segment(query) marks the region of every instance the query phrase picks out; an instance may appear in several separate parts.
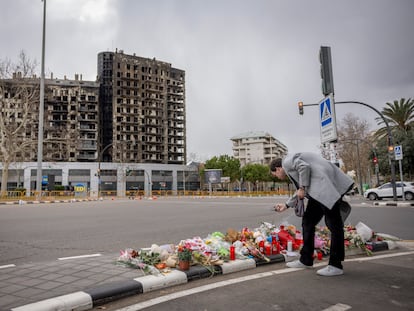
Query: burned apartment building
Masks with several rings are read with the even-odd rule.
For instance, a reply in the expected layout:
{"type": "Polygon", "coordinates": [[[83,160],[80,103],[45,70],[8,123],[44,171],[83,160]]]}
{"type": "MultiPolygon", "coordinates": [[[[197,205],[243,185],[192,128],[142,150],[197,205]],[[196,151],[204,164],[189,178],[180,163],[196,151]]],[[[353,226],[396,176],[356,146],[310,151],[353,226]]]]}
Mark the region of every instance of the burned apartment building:
{"type": "MultiPolygon", "coordinates": [[[[98,136],[99,130],[98,126],[99,108],[98,102],[99,98],[99,83],[91,81],[83,81],[81,75],[75,75],[75,80],[63,79],[53,79],[53,76],[45,80],[44,113],[43,150],[43,160],[47,162],[73,162],[94,161],[98,160],[98,136]]],[[[40,79],[36,77],[22,77],[20,73],[15,73],[12,79],[2,80],[2,111],[10,106],[15,112],[12,116],[11,124],[17,125],[13,135],[14,142],[20,149],[15,155],[14,161],[37,161],[37,140],[39,128],[39,101],[40,79]],[[20,94],[27,94],[30,90],[30,98],[25,98],[20,94]]]]}
{"type": "Polygon", "coordinates": [[[98,54],[98,80],[100,84],[100,153],[101,160],[106,162],[180,164],[186,164],[186,125],[185,102],[185,71],[174,68],[169,63],[153,59],[124,54],[121,49],[114,52],[102,52],[98,54]]]}
{"type": "Polygon", "coordinates": [[[98,161],[99,119],[99,83],[92,81],[82,81],[82,75],[75,74],[75,80],[61,79],[47,79],[45,82],[45,111],[44,134],[44,159],[47,161],[64,161],[71,162],[98,161]]]}
{"type": "MultiPolygon", "coordinates": [[[[186,163],[185,71],[174,68],[167,62],[125,54],[121,51],[98,53],[98,81],[87,81],[82,79],[82,75],[76,74],[74,79],[58,79],[51,76],[45,79],[44,117],[43,162],[93,162],[182,164],[186,163]]],[[[14,161],[21,162],[37,161],[37,144],[38,130],[40,77],[22,77],[20,73],[16,73],[13,78],[0,80],[5,96],[11,97],[6,101],[13,104],[9,110],[17,110],[13,117],[22,119],[27,109],[27,119],[16,137],[19,142],[31,142],[17,154],[14,161]],[[18,93],[18,88],[35,89],[32,93],[30,108],[25,107],[14,95],[18,93]]],[[[3,110],[8,108],[4,105],[3,110]]]]}

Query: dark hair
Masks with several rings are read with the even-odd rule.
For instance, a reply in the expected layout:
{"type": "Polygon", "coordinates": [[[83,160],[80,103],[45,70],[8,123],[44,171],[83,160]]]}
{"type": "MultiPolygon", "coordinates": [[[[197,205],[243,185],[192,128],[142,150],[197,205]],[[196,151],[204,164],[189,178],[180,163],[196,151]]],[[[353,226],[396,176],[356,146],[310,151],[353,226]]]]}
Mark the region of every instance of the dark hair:
{"type": "Polygon", "coordinates": [[[272,172],[276,171],[276,168],[281,167],[282,167],[282,158],[277,158],[272,160],[269,166],[270,167],[270,171],[272,172]]]}

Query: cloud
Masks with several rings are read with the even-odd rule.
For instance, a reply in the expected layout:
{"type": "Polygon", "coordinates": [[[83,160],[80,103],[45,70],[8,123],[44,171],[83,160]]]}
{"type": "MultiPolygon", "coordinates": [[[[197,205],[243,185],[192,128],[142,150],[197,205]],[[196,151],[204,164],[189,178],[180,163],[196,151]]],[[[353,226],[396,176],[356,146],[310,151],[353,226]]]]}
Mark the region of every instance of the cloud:
{"type": "MultiPolygon", "coordinates": [[[[305,107],[305,114],[299,117],[297,103],[302,100],[305,104],[318,103],[322,98],[318,54],[320,45],[331,46],[334,76],[335,97],[338,101],[351,100],[363,101],[381,110],[385,103],[403,97],[413,97],[414,81],[414,44],[412,38],[414,2],[410,0],[389,1],[385,0],[348,1],[332,0],[294,0],[290,1],[272,0],[219,0],[201,1],[179,0],[136,1],[126,0],[48,0],[48,10],[46,66],[58,76],[83,73],[84,79],[95,79],[97,56],[100,51],[123,49],[124,53],[159,59],[186,71],[187,153],[195,153],[203,158],[223,154],[232,154],[230,137],[246,131],[267,131],[287,145],[290,151],[312,150],[318,152],[319,139],[319,119],[316,107],[305,107]]],[[[30,56],[40,59],[42,2],[20,0],[12,1],[0,0],[6,9],[0,12],[2,23],[0,31],[4,43],[0,56],[15,57],[20,49],[25,49],[30,56]]],[[[338,122],[349,112],[365,117],[374,128],[375,112],[356,105],[337,105],[338,122]]]]}

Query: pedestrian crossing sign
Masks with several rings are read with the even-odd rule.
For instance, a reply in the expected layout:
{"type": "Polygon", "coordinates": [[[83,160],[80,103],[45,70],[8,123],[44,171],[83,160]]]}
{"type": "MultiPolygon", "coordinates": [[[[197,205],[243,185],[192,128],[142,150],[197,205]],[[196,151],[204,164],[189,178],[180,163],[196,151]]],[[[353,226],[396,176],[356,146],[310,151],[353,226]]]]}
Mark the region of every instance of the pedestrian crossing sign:
{"type": "Polygon", "coordinates": [[[320,129],[321,137],[321,143],[333,142],[337,141],[337,134],[336,123],[335,108],[334,99],[332,93],[322,100],[319,104],[320,129]]]}
{"type": "Polygon", "coordinates": [[[402,146],[400,145],[394,147],[395,160],[402,160],[403,158],[402,146]]]}

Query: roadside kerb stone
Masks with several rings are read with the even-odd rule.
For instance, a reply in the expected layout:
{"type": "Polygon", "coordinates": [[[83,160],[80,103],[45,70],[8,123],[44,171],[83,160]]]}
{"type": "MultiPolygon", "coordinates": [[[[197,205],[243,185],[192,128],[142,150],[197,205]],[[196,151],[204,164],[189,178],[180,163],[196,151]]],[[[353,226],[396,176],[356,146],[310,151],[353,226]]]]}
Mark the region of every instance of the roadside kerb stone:
{"type": "MultiPolygon", "coordinates": [[[[268,256],[269,261],[261,259],[241,259],[225,263],[221,265],[209,267],[199,266],[191,266],[189,271],[172,270],[170,273],[157,275],[146,275],[128,280],[119,281],[99,284],[83,291],[75,291],[71,294],[65,295],[43,300],[18,307],[9,309],[15,311],[72,311],[89,310],[105,303],[129,296],[148,292],[187,283],[193,280],[211,277],[215,275],[226,274],[252,269],[262,265],[286,262],[298,257],[287,256],[280,254],[268,256]]],[[[373,243],[373,252],[388,250],[388,244],[386,241],[373,243]]],[[[363,254],[362,250],[356,249],[351,250],[351,255],[359,254],[363,254]]],[[[396,247],[395,242],[392,247],[396,247]]]]}

